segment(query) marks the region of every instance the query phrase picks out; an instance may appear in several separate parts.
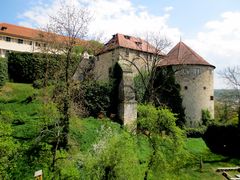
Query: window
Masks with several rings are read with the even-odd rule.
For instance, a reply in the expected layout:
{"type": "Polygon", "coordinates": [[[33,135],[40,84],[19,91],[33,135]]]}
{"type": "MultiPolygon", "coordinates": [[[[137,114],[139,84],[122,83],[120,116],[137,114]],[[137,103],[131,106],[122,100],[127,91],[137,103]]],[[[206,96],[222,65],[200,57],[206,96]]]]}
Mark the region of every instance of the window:
{"type": "Polygon", "coordinates": [[[200,68],[196,68],[195,73],[197,75],[201,74],[200,73],[200,68]]]}
{"type": "Polygon", "coordinates": [[[40,43],[36,42],[35,41],[35,46],[40,47],[40,43]]]}
{"type": "Polygon", "coordinates": [[[32,45],[32,41],[31,42],[30,40],[29,45],[32,45]]]}
{"type": "Polygon", "coordinates": [[[18,39],[18,44],[23,44],[23,40],[22,39],[18,39]]]}
{"type": "Polygon", "coordinates": [[[214,96],[210,96],[210,100],[214,100],[214,96]]]}
{"type": "Polygon", "coordinates": [[[6,40],[7,42],[11,42],[11,38],[10,37],[6,37],[6,40]]]}
{"type": "Polygon", "coordinates": [[[184,89],[187,90],[189,88],[186,86],[184,86],[184,89]]]}
{"type": "Polygon", "coordinates": [[[128,58],[129,54],[129,49],[126,49],[126,55],[128,58]]]}
{"type": "Polygon", "coordinates": [[[7,27],[3,26],[1,28],[2,32],[3,31],[7,29],[7,27]]]}
{"type": "Polygon", "coordinates": [[[206,90],[206,86],[204,86],[203,89],[206,90]]]}

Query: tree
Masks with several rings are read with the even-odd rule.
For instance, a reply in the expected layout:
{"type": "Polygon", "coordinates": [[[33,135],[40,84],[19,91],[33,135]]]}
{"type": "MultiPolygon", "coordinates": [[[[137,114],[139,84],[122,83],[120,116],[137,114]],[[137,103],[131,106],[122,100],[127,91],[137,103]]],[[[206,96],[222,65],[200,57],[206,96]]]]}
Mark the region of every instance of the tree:
{"type": "Polygon", "coordinates": [[[184,139],[183,132],[180,128],[176,126],[176,118],[172,112],[165,108],[156,108],[151,105],[139,105],[138,108],[138,125],[139,133],[143,133],[148,139],[150,145],[152,149],[152,152],[149,161],[148,161],[144,179],[152,179],[149,177],[154,176],[160,179],[167,179],[164,176],[170,173],[175,173],[179,169],[185,165],[187,161],[188,155],[187,151],[184,148],[184,139]]]}
{"type": "Polygon", "coordinates": [[[154,87],[154,84],[157,78],[158,73],[159,63],[160,61],[164,60],[165,57],[163,53],[164,49],[168,48],[169,47],[171,43],[166,38],[162,38],[158,35],[154,34],[156,35],[151,36],[151,37],[147,35],[146,41],[141,39],[139,39],[139,44],[141,44],[140,49],[141,50],[147,52],[144,54],[139,53],[138,55],[137,55],[132,59],[125,58],[124,56],[121,56],[121,58],[133,66],[137,71],[139,77],[138,78],[138,85],[141,86],[139,90],[143,92],[140,93],[143,94],[141,101],[144,103],[151,103],[159,101],[156,87],[154,87]]]}
{"type": "Polygon", "coordinates": [[[227,81],[228,85],[234,89],[235,93],[235,100],[233,101],[233,105],[236,107],[238,115],[238,125],[240,128],[240,66],[235,66],[233,67],[227,67],[224,71],[220,72],[220,75],[227,81]]]}
{"type": "MultiPolygon", "coordinates": [[[[62,55],[63,61],[59,61],[63,67],[63,73],[64,75],[58,84],[60,84],[55,92],[58,100],[58,103],[62,117],[60,123],[60,125],[63,129],[61,141],[59,144],[60,147],[67,148],[68,142],[69,123],[70,115],[70,109],[71,99],[70,97],[71,79],[73,75],[71,69],[71,64],[75,57],[74,55],[75,53],[74,51],[76,46],[86,42],[82,40],[86,35],[88,30],[88,26],[90,19],[89,13],[86,9],[82,8],[78,8],[73,5],[62,4],[60,9],[55,16],[51,16],[48,26],[44,30],[40,35],[40,37],[45,43],[43,46],[42,51],[50,55],[54,54],[58,55],[62,55]]],[[[60,56],[55,56],[58,58],[60,56]]]]}

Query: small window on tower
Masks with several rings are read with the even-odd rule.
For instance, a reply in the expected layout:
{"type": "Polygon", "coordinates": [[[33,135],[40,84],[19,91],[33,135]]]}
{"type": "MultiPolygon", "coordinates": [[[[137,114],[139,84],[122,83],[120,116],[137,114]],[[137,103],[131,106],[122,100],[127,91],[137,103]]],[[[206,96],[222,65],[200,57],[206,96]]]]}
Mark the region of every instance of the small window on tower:
{"type": "Polygon", "coordinates": [[[206,90],[206,87],[204,85],[203,89],[206,90]]]}
{"type": "Polygon", "coordinates": [[[214,100],[214,96],[210,96],[210,100],[214,100]]]}
{"type": "Polygon", "coordinates": [[[184,89],[187,90],[189,88],[186,86],[184,86],[184,89]]]}

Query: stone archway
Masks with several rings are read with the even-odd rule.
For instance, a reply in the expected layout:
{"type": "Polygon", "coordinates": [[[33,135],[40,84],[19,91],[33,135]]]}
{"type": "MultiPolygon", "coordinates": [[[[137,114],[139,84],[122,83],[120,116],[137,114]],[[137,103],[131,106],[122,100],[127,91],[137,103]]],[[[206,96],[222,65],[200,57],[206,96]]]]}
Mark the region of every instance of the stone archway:
{"type": "Polygon", "coordinates": [[[137,116],[137,103],[135,99],[134,85],[134,81],[133,80],[134,76],[132,71],[131,66],[121,59],[120,61],[118,61],[113,69],[114,70],[113,74],[117,75],[117,79],[115,76],[114,78],[116,79],[117,83],[117,97],[116,95],[117,101],[117,113],[118,117],[122,122],[123,124],[128,126],[130,125],[134,125],[134,122],[136,122],[137,116]]]}

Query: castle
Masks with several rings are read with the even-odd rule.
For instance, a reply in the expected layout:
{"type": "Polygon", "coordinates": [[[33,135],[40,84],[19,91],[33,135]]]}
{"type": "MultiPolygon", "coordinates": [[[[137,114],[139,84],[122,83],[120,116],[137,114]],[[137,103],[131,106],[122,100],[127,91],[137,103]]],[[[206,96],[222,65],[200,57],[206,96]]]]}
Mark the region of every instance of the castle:
{"type": "Polygon", "coordinates": [[[182,104],[185,109],[186,123],[186,127],[196,127],[201,124],[202,110],[208,110],[214,119],[214,109],[213,72],[215,68],[214,66],[210,64],[184,43],[180,41],[166,56],[160,52],[153,46],[146,41],[142,40],[142,39],[121,34],[115,34],[110,41],[106,43],[103,49],[97,56],[95,72],[96,77],[102,80],[107,80],[111,75],[116,62],[122,69],[123,76],[122,83],[126,85],[121,85],[122,94],[127,94],[131,96],[130,101],[122,95],[119,97],[120,103],[119,111],[120,117],[123,121],[124,124],[128,124],[137,116],[136,111],[133,110],[136,105],[134,101],[134,96],[131,90],[133,85],[133,77],[138,73],[137,69],[144,70],[146,67],[144,62],[151,61],[153,56],[165,56],[158,64],[159,67],[172,67],[175,73],[175,77],[176,81],[181,87],[180,93],[183,100],[182,104]],[[130,62],[134,62],[135,66],[130,62]]]}

